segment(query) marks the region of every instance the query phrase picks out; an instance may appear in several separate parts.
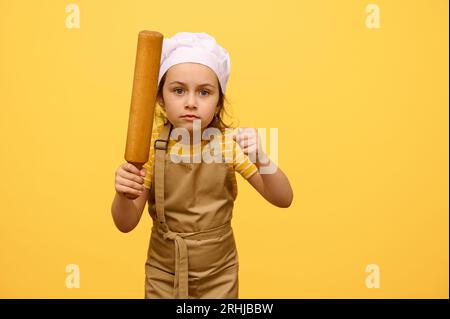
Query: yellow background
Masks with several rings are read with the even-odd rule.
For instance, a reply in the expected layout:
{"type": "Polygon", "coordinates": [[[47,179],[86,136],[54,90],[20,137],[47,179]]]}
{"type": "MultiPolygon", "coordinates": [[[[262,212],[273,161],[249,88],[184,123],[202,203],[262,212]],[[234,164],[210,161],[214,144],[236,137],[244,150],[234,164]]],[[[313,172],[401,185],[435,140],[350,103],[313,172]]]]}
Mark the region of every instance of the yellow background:
{"type": "Polygon", "coordinates": [[[138,31],[146,29],[161,31],[167,38],[180,31],[209,33],[230,52],[232,70],[226,93],[241,126],[279,129],[279,165],[289,178],[295,195],[291,208],[283,209],[268,204],[241,176],[233,221],[240,259],[240,298],[449,298],[448,142],[448,4],[447,0],[419,1],[374,1],[381,9],[381,29],[368,29],[365,24],[367,1],[273,1],[73,1],[80,7],[80,29],[67,29],[65,7],[71,1],[0,1],[0,168],[0,298],[143,298],[144,268],[151,222],[146,212],[136,230],[124,235],[115,228],[110,214],[116,168],[123,162],[138,31]],[[66,264],[80,265],[80,289],[66,289],[66,264]],[[380,266],[380,289],[370,289],[365,286],[367,264],[380,266]]]}

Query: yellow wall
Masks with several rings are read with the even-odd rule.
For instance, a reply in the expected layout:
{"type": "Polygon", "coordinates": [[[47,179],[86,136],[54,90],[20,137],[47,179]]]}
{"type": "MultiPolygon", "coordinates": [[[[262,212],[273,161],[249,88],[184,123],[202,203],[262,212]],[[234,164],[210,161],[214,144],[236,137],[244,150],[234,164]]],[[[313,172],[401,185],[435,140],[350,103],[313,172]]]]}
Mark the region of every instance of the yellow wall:
{"type": "Polygon", "coordinates": [[[2,170],[0,188],[0,298],[142,298],[145,261],[151,222],[147,213],[133,232],[124,235],[115,228],[110,214],[116,168],[123,162],[138,31],[158,30],[168,37],[179,31],[208,32],[230,52],[232,70],[226,93],[242,126],[279,129],[279,164],[291,181],[294,192],[293,206],[284,210],[267,203],[241,176],[233,222],[240,259],[240,298],[445,298],[449,297],[448,139],[448,0],[417,1],[373,1],[380,9],[380,29],[369,29],[366,24],[368,1],[298,1],[294,0],[268,1],[74,1],[80,8],[80,29],[67,29],[65,7],[71,1],[0,1],[0,166],[2,170]],[[366,288],[366,265],[377,264],[380,270],[380,288],[366,288]],[[78,264],[80,271],[80,288],[66,288],[67,264],[78,264]]]}

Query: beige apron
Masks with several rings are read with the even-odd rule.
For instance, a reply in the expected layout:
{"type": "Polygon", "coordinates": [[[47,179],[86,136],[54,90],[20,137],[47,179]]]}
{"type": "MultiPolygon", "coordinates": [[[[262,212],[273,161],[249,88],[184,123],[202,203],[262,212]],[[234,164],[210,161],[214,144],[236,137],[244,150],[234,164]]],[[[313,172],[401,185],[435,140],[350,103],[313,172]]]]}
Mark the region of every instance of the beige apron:
{"type": "Polygon", "coordinates": [[[172,125],[168,123],[163,129],[155,145],[154,175],[148,203],[150,216],[154,219],[145,268],[146,277],[145,286],[145,298],[238,298],[238,255],[231,223],[234,201],[237,195],[237,189],[234,170],[231,163],[207,163],[203,161],[199,163],[174,163],[166,151],[172,125]]]}

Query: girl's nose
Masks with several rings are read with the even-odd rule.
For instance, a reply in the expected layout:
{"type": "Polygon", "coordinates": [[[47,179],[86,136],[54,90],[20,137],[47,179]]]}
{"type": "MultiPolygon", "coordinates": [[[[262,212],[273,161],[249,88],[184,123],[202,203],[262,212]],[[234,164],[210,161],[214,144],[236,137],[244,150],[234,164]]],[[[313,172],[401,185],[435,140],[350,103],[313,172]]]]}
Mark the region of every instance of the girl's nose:
{"type": "Polygon", "coordinates": [[[187,99],[185,107],[190,109],[195,108],[193,109],[197,108],[196,103],[196,99],[195,94],[189,94],[187,98],[187,99]]]}

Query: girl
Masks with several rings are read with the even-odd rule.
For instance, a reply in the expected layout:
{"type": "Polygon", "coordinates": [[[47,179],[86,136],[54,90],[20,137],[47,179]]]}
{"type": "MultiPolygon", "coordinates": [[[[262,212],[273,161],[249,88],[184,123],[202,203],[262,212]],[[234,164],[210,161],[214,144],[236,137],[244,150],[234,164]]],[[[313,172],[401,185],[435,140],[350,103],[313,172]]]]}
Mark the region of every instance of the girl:
{"type": "Polygon", "coordinates": [[[194,141],[197,124],[203,134],[209,129],[222,133],[230,130],[223,120],[224,110],[225,90],[230,71],[230,61],[228,53],[209,34],[181,32],[168,39],[164,39],[159,78],[157,100],[161,108],[162,125],[154,125],[149,160],[141,171],[130,163],[124,163],[116,170],[115,185],[116,193],[112,206],[112,217],[117,228],[123,232],[129,232],[137,225],[147,202],[153,224],[145,268],[145,298],[238,298],[238,256],[231,224],[234,201],[237,195],[235,172],[240,174],[269,202],[279,207],[290,207],[293,195],[288,179],[278,167],[272,174],[260,174],[260,168],[265,165],[274,165],[262,151],[255,129],[234,129],[231,140],[219,135],[219,161],[204,161],[204,154],[210,154],[212,147],[208,140],[194,141]],[[249,161],[249,154],[256,154],[256,162],[249,161]],[[127,195],[137,197],[133,201],[127,195]]]}

